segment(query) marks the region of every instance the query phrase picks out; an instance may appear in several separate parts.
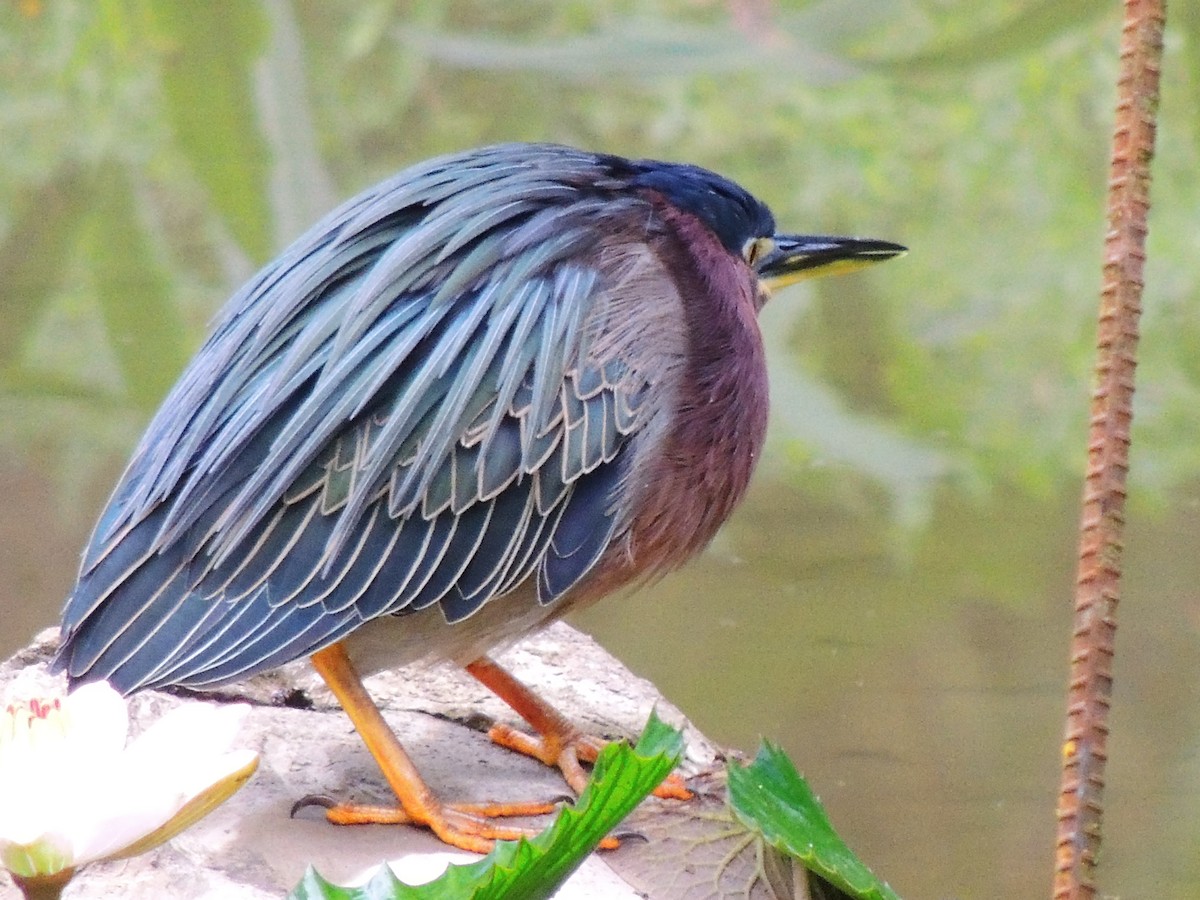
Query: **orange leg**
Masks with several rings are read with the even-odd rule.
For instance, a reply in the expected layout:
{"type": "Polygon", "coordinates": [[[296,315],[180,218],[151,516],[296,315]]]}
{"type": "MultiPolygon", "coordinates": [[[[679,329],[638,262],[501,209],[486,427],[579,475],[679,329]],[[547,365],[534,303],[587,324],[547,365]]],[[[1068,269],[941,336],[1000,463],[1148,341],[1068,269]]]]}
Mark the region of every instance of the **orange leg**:
{"type": "MultiPolygon", "coordinates": [[[[594,762],[607,742],[583,733],[536,693],[491,659],[484,656],[466,666],[466,670],[495,694],[531,725],[537,734],[529,735],[499,722],[491,727],[488,735],[495,743],[559,768],[568,784],[576,794],[582,793],[588,778],[580,762],[594,762]]],[[[657,797],[686,800],[693,796],[678,775],[672,774],[654,792],[657,797]]]]}
{"type": "Polygon", "coordinates": [[[413,763],[365,689],[343,646],[337,642],[311,656],[312,664],[342,705],[399,800],[400,808],[333,804],[327,807],[326,816],[334,824],[414,824],[428,827],[445,843],[472,852],[487,853],[495,840],[512,840],[532,833],[521,829],[500,827],[487,819],[492,817],[538,815],[555,810],[552,803],[457,805],[443,804],[422,779],[413,763]]]}

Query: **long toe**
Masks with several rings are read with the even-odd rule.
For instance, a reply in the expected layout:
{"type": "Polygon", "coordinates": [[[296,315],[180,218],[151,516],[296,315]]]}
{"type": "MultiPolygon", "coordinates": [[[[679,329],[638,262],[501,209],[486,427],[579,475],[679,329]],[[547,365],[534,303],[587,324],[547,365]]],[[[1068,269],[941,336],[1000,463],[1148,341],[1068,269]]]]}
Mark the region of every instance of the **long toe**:
{"type": "MultiPolygon", "coordinates": [[[[594,763],[609,741],[572,729],[567,734],[532,735],[503,723],[496,723],[489,730],[489,738],[498,745],[538,760],[548,766],[555,766],[559,768],[568,784],[577,795],[582,793],[588,781],[588,774],[581,763],[594,763]]],[[[655,796],[663,799],[690,800],[693,795],[680,775],[672,773],[652,792],[655,796]]]]}
{"type": "Polygon", "coordinates": [[[327,821],[337,825],[381,824],[386,825],[412,825],[429,828],[445,843],[469,852],[488,853],[496,840],[514,840],[535,835],[538,830],[497,824],[494,819],[498,818],[539,816],[555,811],[556,804],[541,802],[524,803],[474,804],[446,804],[433,808],[428,821],[418,820],[399,806],[339,803],[324,807],[327,821]]]}

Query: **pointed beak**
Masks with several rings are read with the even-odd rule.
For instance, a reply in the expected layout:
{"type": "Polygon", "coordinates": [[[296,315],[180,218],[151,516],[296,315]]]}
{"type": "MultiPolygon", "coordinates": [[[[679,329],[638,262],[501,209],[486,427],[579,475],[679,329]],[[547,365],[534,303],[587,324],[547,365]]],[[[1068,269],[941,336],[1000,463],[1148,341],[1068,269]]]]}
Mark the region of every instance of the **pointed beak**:
{"type": "Polygon", "coordinates": [[[753,265],[761,281],[771,292],[807,278],[830,274],[842,274],[902,255],[908,251],[906,247],[882,240],[827,236],[776,235],[773,240],[774,246],[753,265]]]}

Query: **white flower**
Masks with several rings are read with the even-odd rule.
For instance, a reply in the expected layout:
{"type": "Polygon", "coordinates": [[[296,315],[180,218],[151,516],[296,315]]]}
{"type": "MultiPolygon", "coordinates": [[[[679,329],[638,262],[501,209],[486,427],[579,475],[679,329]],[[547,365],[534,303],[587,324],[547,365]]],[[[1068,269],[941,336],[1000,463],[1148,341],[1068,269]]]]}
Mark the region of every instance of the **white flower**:
{"type": "Polygon", "coordinates": [[[128,723],[127,703],[105,682],[96,682],[80,687],[65,697],[16,701],[0,712],[0,865],[22,878],[46,876],[96,860],[136,855],[163,843],[207,814],[246,782],[257,766],[257,754],[247,750],[229,750],[247,707],[194,703],[172,710],[126,746],[128,723]]]}

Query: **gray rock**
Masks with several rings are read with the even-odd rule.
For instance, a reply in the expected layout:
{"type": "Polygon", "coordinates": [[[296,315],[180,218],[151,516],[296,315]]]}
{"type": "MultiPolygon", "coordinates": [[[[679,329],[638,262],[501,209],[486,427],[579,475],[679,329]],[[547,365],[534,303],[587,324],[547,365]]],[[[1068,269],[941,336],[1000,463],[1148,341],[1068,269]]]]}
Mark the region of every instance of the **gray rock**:
{"type": "MultiPolygon", "coordinates": [[[[448,858],[468,860],[467,854],[454,854],[427,832],[407,826],[331,826],[314,809],[289,818],[292,803],[307,795],[328,795],[344,801],[390,803],[391,792],[346,717],[306,662],[298,662],[203,699],[149,691],[131,699],[131,718],[135,732],[176,704],[206,702],[249,702],[252,708],[239,743],[260,752],[259,771],[226,805],[168,844],[138,858],[86,867],[64,892],[72,900],[104,897],[279,898],[296,885],[309,863],[335,883],[350,884],[389,860],[404,880],[415,882],[434,877],[448,858]]],[[[558,896],[563,897],[679,896],[679,873],[691,872],[691,850],[670,847],[672,815],[693,832],[688,847],[730,823],[724,809],[721,753],[646,681],[633,675],[586,636],[561,623],[501,654],[500,661],[586,730],[612,738],[636,736],[654,707],[663,719],[686,728],[687,754],[683,768],[702,788],[698,804],[650,799],[638,813],[646,840],[625,840],[620,850],[594,855],[558,896]]],[[[566,788],[557,771],[493,745],[483,732],[493,719],[521,725],[514,713],[464,672],[443,667],[410,667],[368,678],[367,687],[433,788],[445,799],[466,801],[547,799],[564,796],[566,788]]],[[[49,630],[0,667],[0,695],[16,679],[43,677],[57,637],[49,630]]],[[[752,859],[738,892],[757,882],[752,859]]],[[[0,896],[16,892],[0,873],[0,896]]],[[[690,896],[719,896],[703,886],[690,896]]],[[[773,896],[754,889],[741,896],[773,896]]]]}

